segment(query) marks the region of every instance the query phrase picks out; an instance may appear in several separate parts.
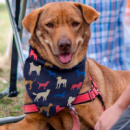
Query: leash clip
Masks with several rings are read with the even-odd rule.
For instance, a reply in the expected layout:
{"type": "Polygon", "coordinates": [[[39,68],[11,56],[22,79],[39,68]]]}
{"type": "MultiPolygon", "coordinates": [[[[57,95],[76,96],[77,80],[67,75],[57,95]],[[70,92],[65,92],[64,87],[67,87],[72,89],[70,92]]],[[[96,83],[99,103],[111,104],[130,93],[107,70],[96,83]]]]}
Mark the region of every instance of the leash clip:
{"type": "Polygon", "coordinates": [[[73,104],[68,104],[69,110],[71,111],[72,110],[73,111],[76,116],[77,114],[77,113],[75,109],[72,105],[73,104]]]}

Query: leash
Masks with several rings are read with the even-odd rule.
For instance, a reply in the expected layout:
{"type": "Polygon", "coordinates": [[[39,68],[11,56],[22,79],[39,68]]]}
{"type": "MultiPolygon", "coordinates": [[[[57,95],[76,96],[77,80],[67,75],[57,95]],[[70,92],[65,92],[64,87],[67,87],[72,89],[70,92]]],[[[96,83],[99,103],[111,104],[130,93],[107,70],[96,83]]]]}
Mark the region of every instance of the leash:
{"type": "Polygon", "coordinates": [[[73,126],[72,130],[80,130],[80,123],[78,115],[74,107],[70,104],[68,105],[70,112],[70,113],[72,116],[73,122],[73,126]]]}
{"type": "MultiPolygon", "coordinates": [[[[80,94],[76,97],[73,103],[68,105],[70,112],[71,116],[72,114],[73,122],[73,126],[72,130],[80,130],[80,123],[78,115],[74,107],[72,106],[75,105],[83,103],[93,101],[97,96],[98,98],[101,102],[102,103],[103,111],[105,111],[105,107],[103,99],[101,94],[97,87],[96,83],[94,82],[91,76],[90,75],[90,79],[92,84],[92,88],[88,91],[86,93],[80,94]]],[[[39,110],[35,104],[24,104],[22,108],[24,113],[26,114],[29,113],[39,112],[39,110]]]]}

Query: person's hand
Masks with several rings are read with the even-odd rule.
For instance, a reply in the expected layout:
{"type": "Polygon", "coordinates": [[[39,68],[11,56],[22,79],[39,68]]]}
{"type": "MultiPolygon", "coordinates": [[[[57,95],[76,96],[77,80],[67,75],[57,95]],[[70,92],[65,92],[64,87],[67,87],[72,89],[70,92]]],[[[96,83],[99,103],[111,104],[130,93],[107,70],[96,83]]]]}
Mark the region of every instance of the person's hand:
{"type": "Polygon", "coordinates": [[[105,111],[103,113],[99,119],[95,126],[95,130],[110,130],[110,129],[115,123],[121,115],[122,114],[124,110],[122,110],[116,103],[110,107],[105,111]]]}

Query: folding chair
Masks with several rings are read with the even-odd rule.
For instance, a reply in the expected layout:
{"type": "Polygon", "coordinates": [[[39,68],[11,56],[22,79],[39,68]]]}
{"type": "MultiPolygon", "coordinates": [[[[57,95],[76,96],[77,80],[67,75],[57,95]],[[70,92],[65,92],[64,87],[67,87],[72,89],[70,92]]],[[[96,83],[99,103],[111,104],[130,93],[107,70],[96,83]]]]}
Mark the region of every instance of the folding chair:
{"type": "MultiPolygon", "coordinates": [[[[17,75],[17,71],[18,55],[21,62],[22,67],[23,69],[24,62],[24,58],[22,50],[21,42],[22,32],[22,26],[21,22],[24,17],[26,9],[26,6],[27,0],[22,0],[21,10],[20,7],[20,2],[21,2],[20,0],[16,0],[16,4],[15,17],[13,16],[11,4],[10,4],[9,0],[6,0],[6,4],[7,6],[10,19],[13,31],[13,39],[12,54],[11,67],[10,82],[10,86],[4,90],[5,91],[0,92],[0,98],[1,98],[8,94],[9,97],[15,97],[17,96],[19,92],[18,93],[16,85],[17,75]]],[[[0,118],[0,125],[4,124],[17,122],[21,120],[26,116],[24,115],[20,115],[22,116],[14,116],[2,118],[0,118]]]]}

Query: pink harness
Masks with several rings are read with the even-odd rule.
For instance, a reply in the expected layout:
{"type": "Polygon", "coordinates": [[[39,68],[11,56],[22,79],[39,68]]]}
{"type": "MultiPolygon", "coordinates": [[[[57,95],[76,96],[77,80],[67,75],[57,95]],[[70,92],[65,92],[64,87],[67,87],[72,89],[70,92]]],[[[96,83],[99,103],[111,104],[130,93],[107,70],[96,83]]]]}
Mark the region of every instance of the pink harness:
{"type": "MultiPolygon", "coordinates": [[[[68,105],[68,106],[70,110],[71,116],[72,114],[73,122],[73,126],[72,130],[80,130],[80,124],[78,115],[75,109],[72,105],[80,104],[83,103],[91,101],[93,101],[97,96],[101,102],[103,107],[103,111],[105,111],[105,108],[101,93],[99,91],[96,84],[95,83],[92,78],[93,77],[90,77],[92,84],[92,88],[88,91],[85,93],[78,95],[75,99],[73,103],[68,105]]],[[[26,114],[28,113],[39,112],[39,110],[35,104],[26,104],[21,108],[23,108],[23,112],[26,114]]]]}

